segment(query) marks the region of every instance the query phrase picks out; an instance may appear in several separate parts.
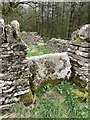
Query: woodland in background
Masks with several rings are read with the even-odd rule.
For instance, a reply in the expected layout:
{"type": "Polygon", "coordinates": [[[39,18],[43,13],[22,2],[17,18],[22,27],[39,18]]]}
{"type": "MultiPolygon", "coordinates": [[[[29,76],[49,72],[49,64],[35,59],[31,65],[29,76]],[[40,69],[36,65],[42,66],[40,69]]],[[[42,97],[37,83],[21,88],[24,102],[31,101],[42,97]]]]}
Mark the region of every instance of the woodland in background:
{"type": "Polygon", "coordinates": [[[48,38],[52,38],[52,37],[68,39],[70,38],[72,32],[79,28],[83,25],[89,23],[90,23],[90,2],[54,2],[33,2],[27,1],[29,2],[7,2],[9,3],[2,2],[1,6],[2,16],[6,21],[7,23],[11,20],[13,19],[17,19],[19,22],[20,23],[21,31],[24,31],[29,32],[27,31],[33,32],[37,32],[43,37],[48,38]],[[29,6],[25,6],[25,4],[27,5],[29,6]]]}

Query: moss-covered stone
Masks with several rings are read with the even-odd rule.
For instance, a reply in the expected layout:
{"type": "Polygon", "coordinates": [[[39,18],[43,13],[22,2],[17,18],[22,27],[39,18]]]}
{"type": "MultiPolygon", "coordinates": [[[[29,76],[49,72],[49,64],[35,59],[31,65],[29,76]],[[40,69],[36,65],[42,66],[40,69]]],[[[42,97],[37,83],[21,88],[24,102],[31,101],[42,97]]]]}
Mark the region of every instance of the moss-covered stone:
{"type": "Polygon", "coordinates": [[[24,94],[20,96],[20,101],[21,101],[26,105],[28,105],[32,103],[34,98],[34,95],[33,97],[32,92],[30,88],[29,92],[24,94]]]}
{"type": "MultiPolygon", "coordinates": [[[[49,80],[44,80],[44,81],[39,84],[41,85],[38,85],[36,89],[36,93],[43,87],[48,84],[55,85],[61,83],[64,79],[58,79],[54,80],[48,79],[49,80]]],[[[67,79],[68,78],[65,79],[66,81],[67,79]]]]}

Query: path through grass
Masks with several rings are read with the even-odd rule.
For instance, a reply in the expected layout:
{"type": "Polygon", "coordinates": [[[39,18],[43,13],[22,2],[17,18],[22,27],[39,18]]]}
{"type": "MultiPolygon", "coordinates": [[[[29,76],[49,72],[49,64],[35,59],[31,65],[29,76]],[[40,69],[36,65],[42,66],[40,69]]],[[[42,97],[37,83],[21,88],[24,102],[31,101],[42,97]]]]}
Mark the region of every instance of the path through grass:
{"type": "Polygon", "coordinates": [[[46,54],[48,54],[53,53],[53,52],[45,48],[44,43],[36,45],[32,45],[28,46],[27,55],[28,57],[41,55],[46,54]]]}

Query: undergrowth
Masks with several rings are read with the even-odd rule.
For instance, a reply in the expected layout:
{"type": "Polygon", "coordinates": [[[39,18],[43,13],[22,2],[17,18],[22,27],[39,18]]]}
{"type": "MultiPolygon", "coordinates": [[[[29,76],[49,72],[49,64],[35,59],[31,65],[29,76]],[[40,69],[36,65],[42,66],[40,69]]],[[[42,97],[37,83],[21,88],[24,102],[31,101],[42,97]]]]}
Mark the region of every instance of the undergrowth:
{"type": "Polygon", "coordinates": [[[87,118],[89,114],[88,114],[90,110],[88,107],[88,105],[82,106],[77,96],[76,97],[73,91],[74,88],[73,87],[69,82],[65,81],[63,82],[60,83],[62,84],[59,84],[55,87],[57,91],[58,92],[63,95],[64,95],[65,100],[64,100],[66,107],[66,108],[69,113],[69,115],[68,113],[69,117],[77,117],[82,118],[84,118],[82,117],[87,118]]]}
{"type": "Polygon", "coordinates": [[[37,92],[37,96],[36,101],[33,105],[33,108],[32,105],[26,106],[23,105],[23,103],[19,103],[13,106],[12,105],[12,109],[11,111],[15,112],[15,114],[19,117],[40,118],[87,118],[87,120],[89,120],[89,116],[90,108],[89,108],[87,103],[88,103],[87,98],[86,102],[83,101],[78,99],[75,95],[73,91],[73,87],[69,82],[65,81],[64,81],[59,84],[55,85],[51,85],[49,84],[43,87],[37,92]],[[57,98],[57,94],[56,96],[57,93],[59,97],[60,96],[58,100],[57,98]],[[54,100],[53,98],[54,95],[54,100]]]}

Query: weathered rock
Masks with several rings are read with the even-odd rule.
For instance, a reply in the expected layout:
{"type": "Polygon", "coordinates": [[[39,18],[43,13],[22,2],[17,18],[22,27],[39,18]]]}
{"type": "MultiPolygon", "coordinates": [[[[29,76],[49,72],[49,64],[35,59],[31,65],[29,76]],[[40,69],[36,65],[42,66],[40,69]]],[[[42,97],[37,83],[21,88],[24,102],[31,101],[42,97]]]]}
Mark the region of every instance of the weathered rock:
{"type": "Polygon", "coordinates": [[[54,52],[59,52],[59,53],[63,52],[67,52],[68,46],[69,41],[67,40],[59,39],[53,38],[49,40],[46,45],[46,48],[52,50],[54,52]]]}
{"type": "Polygon", "coordinates": [[[78,38],[78,35],[79,29],[78,29],[72,33],[71,38],[73,41],[77,39],[75,38],[78,38]]]}
{"type": "Polygon", "coordinates": [[[48,80],[54,80],[52,81],[58,80],[62,80],[69,79],[70,75],[71,75],[71,71],[70,69],[71,67],[69,58],[66,52],[62,53],[48,54],[45,55],[37,56],[29,58],[27,58],[30,69],[31,74],[31,78],[33,78],[33,82],[34,82],[36,86],[41,84],[43,81],[48,80]]]}
{"type": "Polygon", "coordinates": [[[89,63],[90,61],[88,58],[89,58],[87,54],[87,58],[86,58],[82,56],[79,55],[81,54],[77,55],[79,53],[75,53],[69,52],[68,54],[75,59],[77,59],[77,60],[82,62],[85,63],[89,63]]]}
{"type": "Polygon", "coordinates": [[[25,43],[29,45],[33,45],[41,43],[43,43],[43,41],[40,35],[37,34],[37,32],[23,32],[21,33],[22,39],[25,43]]]}
{"type": "Polygon", "coordinates": [[[80,28],[80,31],[79,29],[72,33],[72,40],[81,41],[90,41],[90,33],[89,35],[90,31],[90,24],[87,24],[83,26],[80,28]]]}
{"type": "Polygon", "coordinates": [[[79,34],[80,39],[88,41],[90,41],[90,24],[87,24],[83,26],[80,28],[78,35],[79,34]]]}
{"type": "Polygon", "coordinates": [[[12,20],[14,21],[11,21],[10,25],[8,24],[9,25],[5,25],[4,30],[4,38],[3,42],[6,43],[12,44],[13,43],[17,43],[21,41],[20,37],[20,33],[19,22],[16,20],[12,20]]]}
{"type": "Polygon", "coordinates": [[[12,26],[13,33],[13,37],[16,39],[20,38],[20,26],[18,21],[16,20],[14,20],[10,22],[11,28],[12,26]]]}
{"type": "Polygon", "coordinates": [[[5,27],[4,20],[2,19],[0,19],[0,46],[3,42],[4,37],[3,39],[4,36],[4,25],[5,27]]]}

